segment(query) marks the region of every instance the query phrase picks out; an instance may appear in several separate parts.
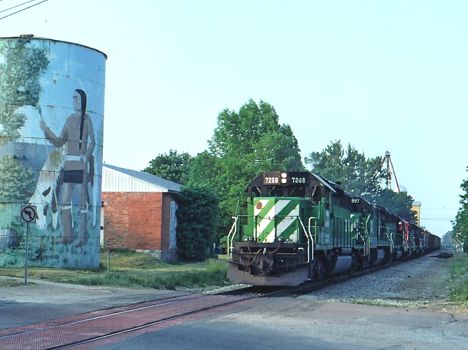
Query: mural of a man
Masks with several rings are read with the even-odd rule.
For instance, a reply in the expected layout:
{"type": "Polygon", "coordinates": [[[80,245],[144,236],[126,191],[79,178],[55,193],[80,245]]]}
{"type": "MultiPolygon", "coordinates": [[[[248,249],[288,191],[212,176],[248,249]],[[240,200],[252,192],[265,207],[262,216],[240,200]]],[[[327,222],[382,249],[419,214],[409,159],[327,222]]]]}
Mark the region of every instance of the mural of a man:
{"type": "Polygon", "coordinates": [[[90,194],[88,190],[88,182],[92,182],[94,170],[94,160],[93,153],[95,146],[95,139],[93,127],[90,117],[86,112],[87,102],[87,97],[85,92],[80,89],[75,89],[73,96],[73,108],[75,112],[68,117],[59,136],[55,135],[53,131],[46,125],[41,114],[40,126],[44,133],[46,138],[56,147],[60,147],[64,146],[65,155],[61,177],[62,184],[60,190],[61,216],[61,223],[62,237],[55,242],[67,244],[73,242],[73,246],[80,246],[86,243],[87,237],[88,205],[91,201],[90,194]],[[79,192],[79,203],[80,213],[79,234],[75,242],[73,235],[72,199],[74,191],[79,192]]]}

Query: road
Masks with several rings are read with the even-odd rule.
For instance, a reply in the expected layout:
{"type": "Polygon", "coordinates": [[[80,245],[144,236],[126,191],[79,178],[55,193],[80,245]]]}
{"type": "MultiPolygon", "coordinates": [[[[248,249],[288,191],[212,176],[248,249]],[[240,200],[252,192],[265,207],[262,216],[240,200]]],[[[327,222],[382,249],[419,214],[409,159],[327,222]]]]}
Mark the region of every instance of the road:
{"type": "MultiPolygon", "coordinates": [[[[464,349],[468,341],[468,315],[399,307],[386,307],[354,304],[337,301],[313,300],[305,296],[269,297],[239,304],[210,313],[203,313],[168,324],[163,327],[155,327],[124,335],[80,348],[115,349],[221,349],[419,349],[464,349]]],[[[9,328],[60,318],[69,317],[79,313],[148,300],[152,300],[185,294],[185,291],[157,291],[153,290],[73,286],[38,282],[34,285],[0,288],[0,328],[7,333],[9,328]]],[[[41,348],[39,338],[37,348],[41,348]]]]}

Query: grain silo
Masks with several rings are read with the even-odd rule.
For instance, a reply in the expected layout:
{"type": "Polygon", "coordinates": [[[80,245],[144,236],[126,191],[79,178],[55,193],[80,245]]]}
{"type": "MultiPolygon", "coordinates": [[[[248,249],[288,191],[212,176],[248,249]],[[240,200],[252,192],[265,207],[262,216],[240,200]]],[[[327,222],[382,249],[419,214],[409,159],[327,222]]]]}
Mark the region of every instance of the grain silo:
{"type": "Polygon", "coordinates": [[[79,44],[27,36],[0,38],[0,266],[14,266],[24,264],[25,226],[20,217],[21,208],[28,204],[36,207],[37,220],[30,224],[29,255],[29,264],[35,266],[45,266],[79,268],[95,268],[99,266],[99,249],[102,159],[103,149],[103,128],[106,55],[99,51],[79,44]]]}

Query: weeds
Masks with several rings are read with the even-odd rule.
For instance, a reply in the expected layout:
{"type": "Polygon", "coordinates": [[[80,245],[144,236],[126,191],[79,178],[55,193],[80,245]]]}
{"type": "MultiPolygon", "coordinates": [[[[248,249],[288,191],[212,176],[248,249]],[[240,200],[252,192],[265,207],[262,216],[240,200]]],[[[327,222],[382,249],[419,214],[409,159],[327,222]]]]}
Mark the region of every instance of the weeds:
{"type": "Polygon", "coordinates": [[[451,301],[460,302],[468,302],[468,255],[464,254],[456,254],[452,259],[450,269],[450,279],[451,289],[449,295],[451,301]]]}
{"type": "MultiPolygon", "coordinates": [[[[174,289],[178,287],[187,287],[222,286],[227,284],[227,264],[226,260],[211,259],[204,262],[190,263],[192,262],[170,264],[157,259],[147,254],[123,250],[111,252],[110,272],[107,272],[107,251],[102,253],[100,269],[95,271],[48,268],[29,268],[29,278],[45,279],[50,281],[95,286],[139,287],[161,289],[174,289]]],[[[20,268],[1,268],[0,275],[15,277],[23,277],[24,271],[20,268]]]]}

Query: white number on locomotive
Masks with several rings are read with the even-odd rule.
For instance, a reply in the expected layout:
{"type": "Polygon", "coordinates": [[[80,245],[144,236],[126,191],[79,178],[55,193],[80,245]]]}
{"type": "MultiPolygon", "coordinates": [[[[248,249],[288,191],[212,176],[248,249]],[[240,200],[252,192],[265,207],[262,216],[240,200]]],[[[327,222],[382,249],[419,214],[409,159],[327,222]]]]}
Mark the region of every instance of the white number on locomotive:
{"type": "Polygon", "coordinates": [[[265,177],[264,182],[266,184],[278,184],[279,182],[279,178],[277,177],[265,177]]]}
{"type": "Polygon", "coordinates": [[[305,184],[306,182],[306,178],[304,177],[292,177],[291,180],[292,183],[297,184],[305,184]]]}

